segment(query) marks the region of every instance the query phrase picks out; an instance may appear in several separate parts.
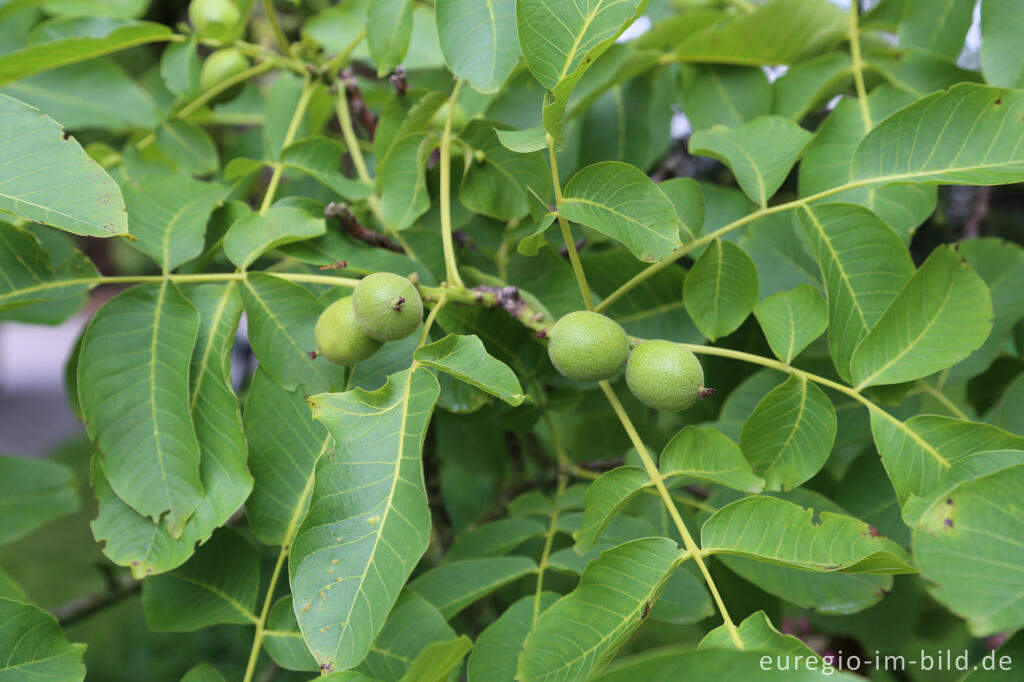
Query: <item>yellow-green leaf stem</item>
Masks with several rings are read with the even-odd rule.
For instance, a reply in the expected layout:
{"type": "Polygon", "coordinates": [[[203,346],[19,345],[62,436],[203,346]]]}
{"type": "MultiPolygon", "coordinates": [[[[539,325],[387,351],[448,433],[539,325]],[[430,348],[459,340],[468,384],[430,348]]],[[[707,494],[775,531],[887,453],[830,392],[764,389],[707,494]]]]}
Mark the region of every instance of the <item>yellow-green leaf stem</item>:
{"type": "MultiPolygon", "coordinates": [[[[566,246],[572,268],[584,301],[587,310],[595,310],[591,294],[567,219],[559,213],[558,220],[562,236],[566,246]]],[[[550,134],[546,136],[556,207],[556,212],[563,200],[558,170],[557,159],[553,138],[550,134]]]]}
{"type": "Polygon", "coordinates": [[[440,206],[441,230],[445,261],[447,281],[456,286],[463,287],[455,256],[452,230],[451,209],[451,135],[453,118],[463,81],[457,79],[449,99],[447,115],[440,143],[440,206]]]}

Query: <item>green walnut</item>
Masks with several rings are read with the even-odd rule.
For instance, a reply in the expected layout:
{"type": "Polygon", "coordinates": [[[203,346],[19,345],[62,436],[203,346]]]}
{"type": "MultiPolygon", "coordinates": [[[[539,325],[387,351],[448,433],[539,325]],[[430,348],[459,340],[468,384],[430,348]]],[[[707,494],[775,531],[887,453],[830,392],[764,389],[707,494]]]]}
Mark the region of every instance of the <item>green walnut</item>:
{"type": "Polygon", "coordinates": [[[613,377],[626,362],[630,350],[626,334],[620,325],[604,315],[587,311],[575,311],[564,316],[550,329],[548,351],[551,362],[562,375],[578,381],[600,381],[613,377]]]}
{"type": "Polygon", "coordinates": [[[663,340],[650,340],[638,344],[630,354],[626,372],[627,385],[635,397],[648,407],[666,411],[680,411],[693,405],[705,392],[702,366],[694,354],[679,344],[663,340]]]}
{"type": "Polygon", "coordinates": [[[229,40],[241,21],[241,11],[233,0],[192,0],[188,12],[190,21],[194,29],[200,36],[217,40],[229,40]]]}
{"type": "MultiPolygon", "coordinates": [[[[214,51],[204,62],[200,72],[200,89],[205,92],[209,90],[226,80],[235,76],[249,68],[249,60],[238,50],[233,47],[214,51]]],[[[231,100],[241,92],[243,84],[239,83],[219,94],[212,100],[215,103],[231,100]]]]}
{"type": "Polygon", "coordinates": [[[370,357],[379,350],[383,343],[366,335],[357,324],[354,316],[352,296],[340,299],[328,306],[319,317],[315,329],[315,337],[318,353],[333,363],[341,365],[354,365],[370,357]]]}
{"type": "Polygon", "coordinates": [[[423,312],[422,300],[416,287],[406,278],[391,273],[382,272],[372,274],[362,279],[356,287],[352,296],[355,318],[361,329],[369,336],[380,341],[395,341],[409,336],[419,327],[423,312]]]}

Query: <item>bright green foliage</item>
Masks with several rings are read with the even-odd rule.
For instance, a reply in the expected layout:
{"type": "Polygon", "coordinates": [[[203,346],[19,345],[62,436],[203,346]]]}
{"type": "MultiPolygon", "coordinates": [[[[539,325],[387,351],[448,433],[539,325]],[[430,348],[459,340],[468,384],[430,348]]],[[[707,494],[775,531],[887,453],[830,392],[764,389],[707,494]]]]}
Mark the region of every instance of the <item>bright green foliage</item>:
{"type": "MultiPolygon", "coordinates": [[[[1020,497],[1024,476],[1024,258],[1019,228],[1024,178],[1024,10],[1016,0],[650,0],[194,0],[0,0],[0,432],[0,680],[119,680],[425,682],[847,681],[860,680],[822,652],[902,655],[967,650],[971,669],[996,636],[1024,629],[1020,497]],[[51,389],[22,378],[42,367],[64,375],[66,409],[51,389]],[[47,457],[44,449],[77,418],[82,436],[47,457]],[[50,341],[78,331],[78,342],[48,356],[50,341]]],[[[1001,679],[997,670],[915,670],[872,672],[915,682],[1001,679]]],[[[1020,633],[996,653],[1024,659],[1020,633]]]]}
{"type": "Polygon", "coordinates": [[[548,355],[552,363],[564,376],[579,381],[597,381],[606,380],[616,375],[626,362],[629,351],[628,341],[624,330],[613,320],[600,314],[578,310],[563,317],[549,331],[548,355]]]}

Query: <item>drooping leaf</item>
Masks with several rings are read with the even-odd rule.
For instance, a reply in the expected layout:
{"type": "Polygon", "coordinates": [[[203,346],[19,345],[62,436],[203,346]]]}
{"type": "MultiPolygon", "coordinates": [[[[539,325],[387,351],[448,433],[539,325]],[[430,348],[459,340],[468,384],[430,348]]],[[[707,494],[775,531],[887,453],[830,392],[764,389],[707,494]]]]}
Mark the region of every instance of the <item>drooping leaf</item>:
{"type": "Polygon", "coordinates": [[[516,663],[526,637],[532,628],[536,618],[554,603],[560,596],[556,593],[544,591],[538,597],[533,595],[522,598],[510,606],[478,636],[467,666],[468,679],[472,682],[501,682],[514,678],[516,671],[516,663]]]}
{"type": "Polygon", "coordinates": [[[970,0],[904,0],[903,16],[899,26],[899,39],[901,45],[917,47],[940,55],[951,60],[956,60],[963,48],[966,35],[971,25],[975,3],[970,0]]]}
{"type": "Polygon", "coordinates": [[[841,571],[851,573],[885,574],[916,573],[905,550],[890,540],[873,534],[868,524],[848,516],[825,511],[815,520],[815,511],[778,498],[757,495],[739,500],[720,509],[705,522],[701,531],[701,547],[705,552],[733,554],[756,559],[763,562],[814,571],[841,571]]]}
{"type": "Polygon", "coordinates": [[[292,604],[292,599],[289,595],[280,598],[272,606],[268,614],[263,642],[267,652],[278,665],[288,670],[318,671],[319,667],[304,641],[295,616],[292,604]]]}
{"type": "Polygon", "coordinates": [[[819,387],[800,375],[793,375],[763,398],[743,426],[740,445],[744,455],[758,475],[764,478],[767,490],[788,490],[799,486],[817,473],[825,463],[832,449],[837,427],[835,410],[830,400],[819,387]]]}
{"type": "Polygon", "coordinates": [[[65,465],[55,462],[0,455],[0,516],[5,520],[0,528],[0,545],[6,544],[23,536],[51,520],[76,511],[79,504],[75,478],[71,470],[65,465]]]}
{"type": "Polygon", "coordinates": [[[550,194],[550,176],[545,159],[538,153],[517,153],[506,148],[499,140],[496,132],[504,128],[504,124],[483,120],[472,120],[459,134],[460,139],[472,148],[474,156],[463,177],[458,196],[462,204],[471,211],[504,221],[521,218],[528,212],[531,191],[543,199],[550,194]]]}
{"type": "Polygon", "coordinates": [[[378,168],[378,181],[381,192],[381,211],[384,221],[393,229],[402,230],[411,226],[416,219],[428,210],[430,202],[426,184],[425,169],[427,160],[437,143],[437,135],[426,132],[412,132],[396,138],[386,154],[380,158],[378,168]]]}
{"type": "Polygon", "coordinates": [[[811,133],[803,129],[792,120],[777,116],[763,116],[736,128],[717,126],[693,133],[689,142],[689,153],[712,157],[722,161],[733,171],[740,186],[749,198],[763,207],[779,188],[813,137],[811,133]]]}
{"type": "Polygon", "coordinates": [[[454,377],[502,400],[513,406],[521,405],[526,397],[514,372],[505,364],[488,354],[483,344],[476,335],[469,336],[450,334],[443,339],[419,348],[414,352],[414,358],[418,363],[447,373],[454,377]]]}
{"type": "Polygon", "coordinates": [[[154,174],[142,178],[137,182],[127,182],[121,187],[128,212],[130,230],[137,239],[133,246],[151,257],[166,272],[202,254],[207,223],[213,210],[227,196],[227,188],[220,185],[199,181],[183,175],[154,174]]]}
{"type": "Polygon", "coordinates": [[[428,543],[429,519],[420,453],[427,425],[440,390],[436,380],[427,369],[411,369],[392,375],[384,387],[372,393],[357,389],[345,393],[323,394],[310,399],[314,417],[326,425],[337,445],[333,454],[319,463],[309,510],[296,535],[289,564],[295,612],[306,641],[319,664],[345,669],[361,661],[384,622],[387,614],[428,543]]]}
{"type": "MultiPolygon", "coordinates": [[[[982,451],[1006,449],[1024,449],[1024,439],[990,425],[931,415],[917,415],[903,422],[873,410],[871,420],[873,437],[900,504],[904,505],[911,495],[922,496],[929,494],[949,467],[959,459],[982,451]]],[[[917,519],[905,518],[910,523],[917,519]]]]}
{"type": "MultiPolygon", "coordinates": [[[[1017,452],[1016,466],[994,472],[983,469],[977,477],[961,475],[959,483],[923,515],[913,533],[914,555],[923,575],[932,585],[930,592],[939,601],[966,620],[972,635],[983,636],[1017,628],[1024,622],[1024,603],[1019,596],[1024,590],[1020,569],[1023,549],[1019,541],[1024,525],[1018,507],[1020,485],[1024,485],[1024,470],[1017,452]]],[[[948,477],[960,473],[951,469],[948,477]]]]}
{"type": "Polygon", "coordinates": [[[309,291],[301,286],[262,272],[248,273],[241,289],[242,297],[247,315],[249,336],[252,347],[263,368],[273,380],[286,390],[291,391],[302,385],[307,395],[342,385],[344,370],[321,357],[314,358],[309,355],[316,349],[314,334],[315,324],[324,307],[309,291]]]}
{"type": "Polygon", "coordinates": [[[254,375],[248,394],[244,415],[245,433],[249,448],[249,467],[254,478],[253,491],[246,503],[247,520],[255,536],[267,545],[281,545],[289,543],[305,514],[313,487],[316,463],[330,444],[330,437],[325,428],[313,420],[302,393],[298,390],[289,392],[277,385],[261,366],[254,375]]]}
{"type": "MultiPolygon", "coordinates": [[[[758,611],[745,619],[737,625],[737,631],[746,651],[758,651],[785,657],[796,656],[819,658],[818,654],[795,636],[788,634],[784,635],[775,628],[764,611],[758,611]]],[[[697,649],[703,650],[718,649],[736,649],[735,645],[726,627],[723,625],[711,630],[701,641],[697,649]]]]}
{"type": "Polygon", "coordinates": [[[737,19],[724,25],[713,24],[690,36],[677,46],[675,52],[685,61],[754,65],[789,64],[811,56],[829,46],[845,29],[845,18],[836,6],[824,0],[770,0],[749,13],[741,13],[737,19]]]}
{"type": "Polygon", "coordinates": [[[412,0],[381,0],[367,3],[366,38],[370,53],[377,67],[378,76],[385,76],[403,61],[407,53],[412,32],[412,14],[413,4],[412,0]]]}
{"type": "Polygon", "coordinates": [[[0,85],[32,74],[90,59],[147,43],[170,40],[174,33],[166,26],[150,22],[130,22],[112,21],[101,24],[106,30],[84,36],[60,37],[54,40],[37,42],[0,57],[0,85]]]}
{"type": "Polygon", "coordinates": [[[918,379],[951,366],[968,355],[985,341],[992,327],[992,305],[987,286],[971,267],[962,261],[951,247],[940,247],[934,251],[881,316],[877,323],[858,346],[851,360],[851,377],[858,387],[897,383],[918,379]]]}
{"type": "Polygon", "coordinates": [[[475,0],[440,0],[433,6],[441,48],[450,71],[457,76],[466,80],[477,90],[483,93],[491,93],[500,89],[517,64],[520,54],[520,50],[515,21],[515,0],[487,0],[482,3],[475,0]]]}
{"type": "Polygon", "coordinates": [[[736,444],[718,430],[704,427],[688,426],[676,433],[661,453],[660,468],[664,477],[681,476],[721,485],[744,492],[758,493],[764,490],[765,481],[756,475],[736,444]]]}
{"type": "Polygon", "coordinates": [[[128,228],[123,199],[116,184],[99,165],[87,155],[77,141],[64,138],[61,126],[32,107],[0,93],[0,126],[6,133],[6,142],[0,152],[0,169],[7,168],[0,177],[0,211],[81,235],[103,237],[127,235],[128,228]]]}
{"type": "Polygon", "coordinates": [[[0,596],[0,659],[5,663],[0,672],[6,680],[46,679],[55,682],[81,682],[85,677],[85,667],[82,660],[86,645],[69,643],[54,617],[36,606],[14,599],[0,596]]]}
{"type": "Polygon", "coordinates": [[[716,240],[710,244],[687,274],[683,294],[687,312],[704,335],[713,341],[736,330],[750,314],[757,302],[759,286],[757,269],[750,257],[738,246],[732,242],[716,240]]]}
{"type": "Polygon", "coordinates": [[[526,638],[517,665],[517,679],[526,682],[585,679],[608,663],[642,623],[645,609],[657,599],[681,559],[681,553],[673,542],[665,538],[647,538],[629,542],[609,550],[588,564],[576,588],[542,613],[526,638]],[[572,638],[563,637],[566,632],[576,633],[572,638]]]}
{"type": "Polygon", "coordinates": [[[683,86],[681,96],[684,109],[693,129],[699,131],[717,124],[735,127],[763,115],[771,114],[772,100],[771,86],[764,72],[759,68],[725,65],[708,65],[704,66],[685,66],[682,72],[683,86]]]}
{"type": "Polygon", "coordinates": [[[910,183],[979,184],[988,185],[1018,182],[1024,179],[1024,131],[1019,125],[1008,125],[1008,121],[1019,122],[1024,114],[1024,92],[964,83],[922,98],[880,123],[861,141],[851,161],[852,179],[869,184],[910,183]],[[914,145],[901,144],[900,139],[915,139],[914,145]]]}
{"type": "Polygon", "coordinates": [[[799,121],[814,107],[841,88],[851,77],[851,58],[844,52],[830,52],[815,58],[795,64],[781,77],[772,83],[774,97],[772,113],[799,121]]]}
{"type": "Polygon", "coordinates": [[[755,307],[754,312],[769,344],[777,358],[788,364],[804,349],[825,331],[828,321],[828,311],[826,305],[818,291],[811,285],[804,284],[791,290],[775,294],[760,301],[755,307]]]}
{"type": "Polygon", "coordinates": [[[154,631],[192,631],[218,624],[231,623],[250,624],[258,621],[255,611],[259,587],[259,551],[237,532],[223,528],[208,542],[196,551],[195,556],[183,566],[168,573],[147,578],[144,582],[142,600],[147,626],[154,631]]]}
{"type": "Polygon", "coordinates": [[[681,245],[675,211],[671,202],[645,174],[636,167],[620,162],[601,162],[584,168],[575,174],[563,188],[564,199],[558,207],[558,212],[569,220],[585,225],[623,244],[640,260],[653,263],[663,260],[681,245]]]}
{"type": "Polygon", "coordinates": [[[448,641],[455,637],[455,633],[435,606],[414,592],[403,590],[381,631],[374,641],[372,648],[359,668],[379,679],[396,681],[405,677],[413,660],[432,643],[448,641]]]}
{"type": "Polygon", "coordinates": [[[542,125],[522,130],[494,130],[503,146],[512,151],[519,153],[528,153],[543,150],[546,146],[546,131],[542,125]]]}
{"type": "Polygon", "coordinates": [[[194,306],[183,296],[174,283],[166,280],[159,284],[143,284],[123,292],[106,303],[92,319],[83,338],[78,368],[79,397],[89,433],[105,456],[104,472],[116,495],[141,514],[159,522],[162,518],[173,538],[181,537],[186,522],[198,506],[204,493],[199,469],[200,451],[190,409],[189,368],[199,325],[199,316],[194,306]]]}
{"type": "Polygon", "coordinates": [[[408,589],[420,595],[436,607],[445,618],[449,619],[471,604],[497,589],[535,571],[536,563],[528,557],[511,556],[470,559],[443,564],[427,571],[409,583],[408,589]]]}
{"type": "Polygon", "coordinates": [[[352,200],[363,199],[372,192],[372,187],[358,180],[347,178],[341,171],[339,162],[345,152],[344,147],[334,139],[320,136],[314,136],[294,142],[281,151],[280,162],[287,168],[298,170],[309,175],[326,187],[345,199],[352,200]]]}
{"type": "Polygon", "coordinates": [[[799,213],[805,236],[817,260],[824,281],[829,313],[829,347],[837,371],[845,380],[850,378],[850,361],[858,346],[913,275],[913,264],[906,249],[893,231],[868,210],[852,204],[827,204],[818,206],[805,206],[799,213]]]}
{"type": "Polygon", "coordinates": [[[289,206],[271,207],[265,214],[253,212],[236,221],[228,230],[224,237],[223,248],[230,261],[244,270],[263,254],[272,249],[285,244],[317,237],[327,230],[323,219],[314,217],[302,209],[289,206]]]}

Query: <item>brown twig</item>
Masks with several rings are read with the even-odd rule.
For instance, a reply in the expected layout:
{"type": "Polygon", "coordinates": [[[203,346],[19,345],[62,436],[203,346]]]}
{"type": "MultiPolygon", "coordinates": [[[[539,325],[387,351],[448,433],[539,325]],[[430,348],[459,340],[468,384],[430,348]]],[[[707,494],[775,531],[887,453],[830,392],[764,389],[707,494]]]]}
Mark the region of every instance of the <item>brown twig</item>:
{"type": "Polygon", "coordinates": [[[374,138],[376,126],[376,118],[367,106],[361,94],[353,67],[349,67],[342,71],[341,75],[346,87],[350,110],[354,118],[359,121],[367,133],[371,142],[374,138]]]}
{"type": "Polygon", "coordinates": [[[408,89],[407,74],[405,68],[401,65],[397,65],[389,80],[399,95],[404,96],[408,89]]]}
{"type": "Polygon", "coordinates": [[[63,628],[84,620],[97,613],[120,602],[126,598],[137,594],[141,589],[142,583],[125,574],[118,576],[112,585],[102,592],[75,598],[64,604],[50,610],[55,617],[63,628]]]}
{"type": "Polygon", "coordinates": [[[981,224],[987,216],[991,199],[992,188],[989,186],[981,186],[977,188],[974,199],[974,203],[972,211],[964,226],[962,240],[974,239],[979,237],[981,233],[981,224]]]}
{"type": "MultiPolygon", "coordinates": [[[[345,203],[330,202],[324,209],[324,216],[328,219],[337,219],[343,231],[352,238],[362,241],[371,246],[378,248],[382,248],[399,253],[404,253],[403,248],[383,234],[361,225],[345,203]]],[[[337,270],[338,263],[345,263],[342,267],[348,266],[345,261],[339,261],[326,267],[337,270]]]]}

